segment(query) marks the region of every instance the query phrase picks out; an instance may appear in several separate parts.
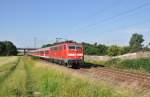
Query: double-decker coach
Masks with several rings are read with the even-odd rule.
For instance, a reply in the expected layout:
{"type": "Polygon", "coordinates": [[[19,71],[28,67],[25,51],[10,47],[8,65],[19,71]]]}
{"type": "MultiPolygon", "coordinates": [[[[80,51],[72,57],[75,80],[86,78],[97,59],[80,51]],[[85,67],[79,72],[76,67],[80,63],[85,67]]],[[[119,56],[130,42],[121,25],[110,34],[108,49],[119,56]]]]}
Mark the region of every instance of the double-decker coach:
{"type": "Polygon", "coordinates": [[[51,61],[52,62],[53,62],[66,65],[68,67],[75,67],[75,68],[79,66],[79,64],[80,64],[84,63],[84,59],[83,46],[81,43],[79,43],[72,41],[64,41],[66,42],[62,42],[56,43],[49,47],[37,49],[37,50],[30,51],[29,54],[33,56],[37,56],[43,58],[45,58],[51,61]]]}

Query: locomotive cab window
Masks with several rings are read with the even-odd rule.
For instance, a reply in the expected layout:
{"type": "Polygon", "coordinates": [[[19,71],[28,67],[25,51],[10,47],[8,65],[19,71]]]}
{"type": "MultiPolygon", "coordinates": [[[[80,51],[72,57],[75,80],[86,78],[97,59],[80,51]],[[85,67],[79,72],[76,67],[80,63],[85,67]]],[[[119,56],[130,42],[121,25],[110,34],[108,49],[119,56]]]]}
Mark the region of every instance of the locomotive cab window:
{"type": "Polygon", "coordinates": [[[77,51],[78,50],[79,50],[83,49],[79,46],[76,46],[77,51]]]}
{"type": "Polygon", "coordinates": [[[69,49],[74,50],[75,48],[75,46],[69,46],[69,49]]]}

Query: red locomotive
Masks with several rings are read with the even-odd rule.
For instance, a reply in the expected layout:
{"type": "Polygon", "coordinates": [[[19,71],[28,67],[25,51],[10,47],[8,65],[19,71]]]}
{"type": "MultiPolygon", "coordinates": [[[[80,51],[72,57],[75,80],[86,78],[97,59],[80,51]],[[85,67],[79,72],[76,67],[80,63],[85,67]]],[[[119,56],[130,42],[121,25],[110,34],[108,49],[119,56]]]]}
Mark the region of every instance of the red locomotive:
{"type": "Polygon", "coordinates": [[[74,67],[76,68],[80,65],[78,64],[82,64],[84,61],[83,45],[79,43],[71,41],[64,41],[66,42],[54,43],[52,46],[44,48],[39,49],[32,51],[29,52],[29,54],[33,56],[37,56],[43,58],[45,58],[51,61],[52,62],[53,62],[65,65],[68,67],[74,67]]]}

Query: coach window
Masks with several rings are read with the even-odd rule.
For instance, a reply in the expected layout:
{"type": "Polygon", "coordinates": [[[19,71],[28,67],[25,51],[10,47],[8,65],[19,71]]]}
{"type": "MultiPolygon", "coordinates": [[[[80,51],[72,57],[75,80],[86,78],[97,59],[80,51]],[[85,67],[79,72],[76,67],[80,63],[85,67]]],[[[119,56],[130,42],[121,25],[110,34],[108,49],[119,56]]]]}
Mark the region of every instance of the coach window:
{"type": "Polygon", "coordinates": [[[57,51],[61,50],[60,49],[59,45],[57,48],[57,51]]]}
{"type": "Polygon", "coordinates": [[[52,47],[51,49],[53,52],[54,48],[54,47],[52,47]]]}
{"type": "Polygon", "coordinates": [[[55,51],[57,51],[57,47],[55,47],[55,51]]]}
{"type": "Polygon", "coordinates": [[[64,45],[64,51],[66,49],[66,45],[64,45]]]}
{"type": "Polygon", "coordinates": [[[41,54],[44,52],[40,51],[40,55],[41,54]]]}
{"type": "Polygon", "coordinates": [[[64,49],[63,48],[63,46],[60,46],[60,50],[64,49]]]}
{"type": "Polygon", "coordinates": [[[60,46],[56,47],[59,49],[56,50],[60,51],[61,47],[60,49],[60,46]]]}
{"type": "Polygon", "coordinates": [[[55,51],[55,47],[53,47],[52,50],[55,51]]]}
{"type": "Polygon", "coordinates": [[[58,49],[58,47],[54,47],[54,49],[52,50],[57,51],[58,49]]]}
{"type": "Polygon", "coordinates": [[[44,51],[42,51],[42,54],[44,54],[44,51]]]}
{"type": "Polygon", "coordinates": [[[48,54],[48,50],[44,53],[47,54],[48,54]]]}

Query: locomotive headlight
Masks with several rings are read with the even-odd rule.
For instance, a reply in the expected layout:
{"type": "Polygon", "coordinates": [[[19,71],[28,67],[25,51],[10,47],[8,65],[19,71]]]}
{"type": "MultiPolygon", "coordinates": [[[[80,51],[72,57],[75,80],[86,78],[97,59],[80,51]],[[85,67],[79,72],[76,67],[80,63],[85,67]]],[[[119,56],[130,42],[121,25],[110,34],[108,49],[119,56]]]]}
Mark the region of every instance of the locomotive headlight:
{"type": "Polygon", "coordinates": [[[77,54],[77,56],[83,56],[83,54],[77,54]]]}
{"type": "Polygon", "coordinates": [[[68,56],[83,56],[83,54],[68,54],[68,56]]]}
{"type": "Polygon", "coordinates": [[[68,56],[75,56],[75,54],[68,54],[68,56]]]}

